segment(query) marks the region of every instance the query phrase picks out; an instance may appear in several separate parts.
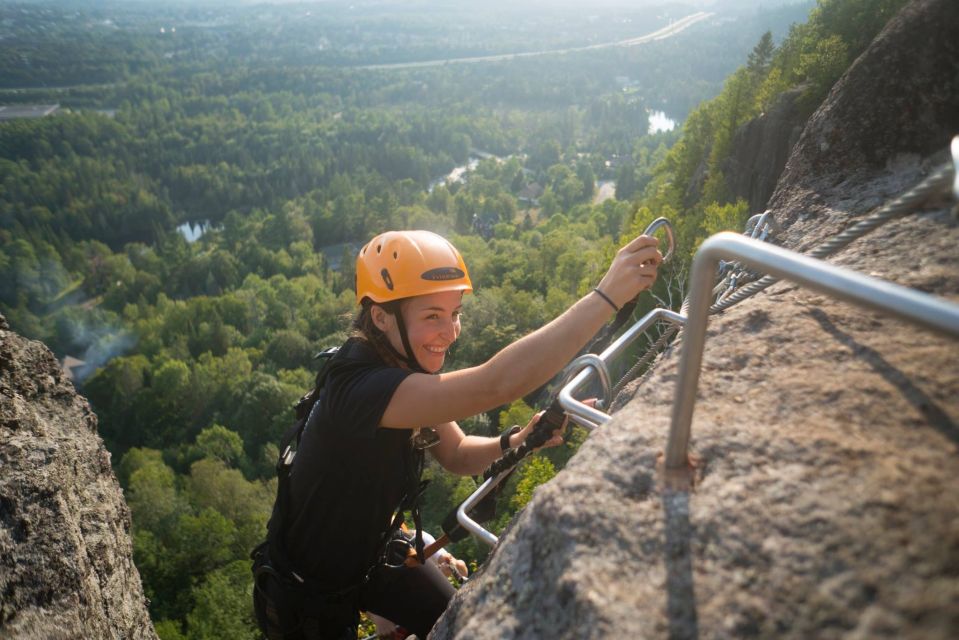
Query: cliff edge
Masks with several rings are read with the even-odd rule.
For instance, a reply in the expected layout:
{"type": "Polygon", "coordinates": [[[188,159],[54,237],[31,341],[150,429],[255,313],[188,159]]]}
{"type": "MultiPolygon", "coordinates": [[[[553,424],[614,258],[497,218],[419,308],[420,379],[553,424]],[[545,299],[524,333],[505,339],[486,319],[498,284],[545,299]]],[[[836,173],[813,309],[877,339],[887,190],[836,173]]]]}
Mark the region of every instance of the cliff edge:
{"type": "Polygon", "coordinates": [[[87,402],[76,393],[51,352],[39,342],[29,341],[10,331],[5,319],[0,315],[0,637],[57,639],[96,638],[155,639],[156,635],[150,620],[138,572],[133,563],[129,512],[110,464],[110,456],[96,432],[97,421],[87,402]]]}

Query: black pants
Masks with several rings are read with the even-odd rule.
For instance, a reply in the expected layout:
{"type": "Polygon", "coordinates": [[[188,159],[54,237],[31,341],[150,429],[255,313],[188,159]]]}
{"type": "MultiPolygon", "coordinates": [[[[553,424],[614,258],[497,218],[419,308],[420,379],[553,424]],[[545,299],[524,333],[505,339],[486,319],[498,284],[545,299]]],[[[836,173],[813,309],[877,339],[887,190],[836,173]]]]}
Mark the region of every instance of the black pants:
{"type": "Polygon", "coordinates": [[[356,591],[350,592],[336,599],[318,598],[272,574],[264,574],[256,577],[253,596],[255,612],[260,629],[269,640],[355,640],[357,635],[358,616],[356,591]]]}
{"type": "Polygon", "coordinates": [[[375,571],[369,582],[360,592],[360,608],[385,618],[415,634],[421,640],[425,639],[435,623],[446,608],[455,591],[441,571],[431,561],[425,564],[397,569],[383,569],[375,571]]]}
{"type": "Polygon", "coordinates": [[[368,582],[360,588],[357,594],[330,602],[318,601],[309,597],[299,598],[284,590],[279,582],[270,577],[263,579],[254,594],[258,615],[269,620],[267,636],[271,640],[355,640],[360,608],[388,619],[424,639],[445,609],[455,591],[437,567],[428,562],[424,565],[394,569],[379,569],[373,572],[368,582]]]}

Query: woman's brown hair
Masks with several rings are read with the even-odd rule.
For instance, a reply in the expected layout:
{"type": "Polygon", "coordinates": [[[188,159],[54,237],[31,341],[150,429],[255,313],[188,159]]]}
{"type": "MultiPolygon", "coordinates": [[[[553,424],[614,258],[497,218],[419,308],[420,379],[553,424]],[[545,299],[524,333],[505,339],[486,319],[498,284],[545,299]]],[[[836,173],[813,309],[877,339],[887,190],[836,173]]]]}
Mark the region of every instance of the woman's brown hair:
{"type": "MultiPolygon", "coordinates": [[[[373,303],[368,299],[364,299],[361,309],[352,321],[353,336],[365,341],[372,346],[382,360],[390,366],[397,367],[403,367],[385,333],[378,328],[373,321],[371,310],[373,303]]],[[[378,305],[391,315],[401,314],[401,307],[402,299],[383,303],[378,305]]]]}

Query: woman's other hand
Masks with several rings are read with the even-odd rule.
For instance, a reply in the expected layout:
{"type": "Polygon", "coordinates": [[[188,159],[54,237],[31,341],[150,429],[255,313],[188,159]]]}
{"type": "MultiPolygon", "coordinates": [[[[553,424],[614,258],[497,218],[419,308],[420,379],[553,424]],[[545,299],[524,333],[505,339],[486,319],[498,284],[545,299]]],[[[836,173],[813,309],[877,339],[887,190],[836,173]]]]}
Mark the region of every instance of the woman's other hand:
{"type": "MultiPolygon", "coordinates": [[[[510,446],[513,448],[520,446],[526,439],[545,411],[540,411],[533,416],[529,423],[525,427],[510,438],[510,446]]],[[[558,446],[564,443],[564,433],[569,421],[568,415],[564,415],[564,420],[561,426],[554,429],[553,433],[550,439],[540,447],[536,449],[537,451],[541,448],[548,448],[558,446]]],[[[598,398],[589,398],[582,401],[586,406],[595,407],[598,398]]]]}

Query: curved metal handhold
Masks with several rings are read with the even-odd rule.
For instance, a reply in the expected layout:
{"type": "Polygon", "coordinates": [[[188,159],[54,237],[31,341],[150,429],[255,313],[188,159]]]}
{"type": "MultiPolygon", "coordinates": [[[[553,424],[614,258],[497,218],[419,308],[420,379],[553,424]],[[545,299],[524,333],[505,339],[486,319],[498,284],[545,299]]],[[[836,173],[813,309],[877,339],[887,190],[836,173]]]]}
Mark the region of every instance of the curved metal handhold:
{"type": "MultiPolygon", "coordinates": [[[[583,367],[561,389],[557,397],[561,407],[573,421],[590,430],[605,424],[611,419],[610,415],[594,407],[585,405],[572,395],[590,381],[593,366],[583,367]]],[[[656,322],[661,321],[680,327],[685,324],[686,315],[659,307],[649,312],[627,330],[602,352],[597,357],[605,363],[614,359],[656,322]]]]}
{"type": "Polygon", "coordinates": [[[685,324],[683,345],[674,399],[670,432],[665,455],[665,469],[683,469],[689,467],[688,448],[693,410],[696,398],[710,308],[709,301],[713,275],[719,258],[733,258],[756,270],[776,278],[785,279],[833,297],[887,313],[935,331],[959,338],[959,305],[949,300],[881,280],[776,246],[745,238],[738,234],[723,231],[704,241],[694,257],[690,279],[691,287],[688,320],[685,324]]]}
{"type": "Polygon", "coordinates": [[[957,136],[952,139],[951,146],[951,153],[953,165],[954,176],[953,189],[954,197],[959,201],[959,136],[957,136]]]}
{"type": "Polygon", "coordinates": [[[649,224],[643,233],[643,235],[653,236],[655,232],[661,228],[665,229],[668,248],[663,257],[663,262],[668,261],[674,253],[675,245],[674,231],[672,226],[668,219],[664,217],[659,217],[649,224]]]}
{"type": "Polygon", "coordinates": [[[751,216],[747,222],[744,229],[744,234],[755,239],[765,240],[769,234],[775,235],[781,231],[781,230],[773,215],[771,210],[767,209],[762,213],[751,216]]]}
{"type": "Polygon", "coordinates": [[[498,538],[475,521],[467,513],[477,504],[509,474],[509,469],[492,478],[488,479],[469,496],[458,508],[456,514],[458,523],[484,543],[491,547],[496,545],[498,538]]]}
{"type": "Polygon", "coordinates": [[[563,387],[575,376],[585,368],[590,367],[597,371],[603,390],[603,396],[600,408],[607,408],[611,402],[611,378],[608,369],[604,360],[595,354],[587,353],[576,358],[566,367],[567,374],[564,378],[563,387]]]}
{"type": "MultiPolygon", "coordinates": [[[[715,296],[715,304],[719,304],[736,290],[740,279],[757,276],[738,261],[728,262],[720,259],[718,273],[719,279],[712,291],[712,295],[715,296]]],[[[767,209],[763,212],[752,215],[747,221],[744,227],[743,235],[755,240],[766,241],[770,235],[774,235],[780,232],[781,228],[774,218],[771,210],[767,209]]]]}

